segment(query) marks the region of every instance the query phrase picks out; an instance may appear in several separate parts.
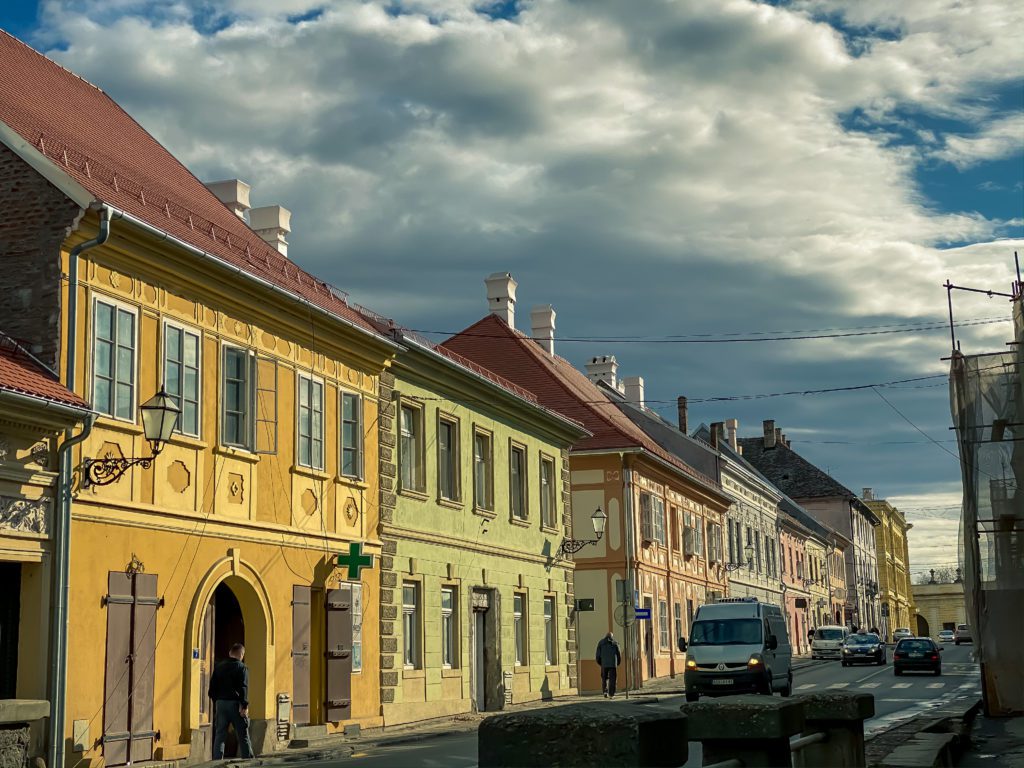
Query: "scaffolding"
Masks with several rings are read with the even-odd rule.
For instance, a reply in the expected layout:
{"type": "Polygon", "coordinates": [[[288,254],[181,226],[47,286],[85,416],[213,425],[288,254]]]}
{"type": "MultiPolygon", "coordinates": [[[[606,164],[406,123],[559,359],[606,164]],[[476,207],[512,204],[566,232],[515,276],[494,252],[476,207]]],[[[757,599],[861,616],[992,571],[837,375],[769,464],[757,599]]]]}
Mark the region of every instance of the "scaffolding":
{"type": "MultiPolygon", "coordinates": [[[[965,356],[959,351],[955,336],[950,375],[951,411],[959,449],[964,493],[961,524],[965,595],[977,660],[980,664],[985,711],[989,716],[1004,716],[1024,712],[1024,657],[1020,652],[1020,616],[1024,607],[1024,404],[1024,288],[1019,275],[1011,294],[986,293],[1009,297],[1013,307],[1014,341],[1008,344],[1009,351],[965,356]]],[[[946,283],[950,294],[959,287],[946,283]]],[[[952,325],[952,302],[950,298],[951,330],[952,325]]]]}

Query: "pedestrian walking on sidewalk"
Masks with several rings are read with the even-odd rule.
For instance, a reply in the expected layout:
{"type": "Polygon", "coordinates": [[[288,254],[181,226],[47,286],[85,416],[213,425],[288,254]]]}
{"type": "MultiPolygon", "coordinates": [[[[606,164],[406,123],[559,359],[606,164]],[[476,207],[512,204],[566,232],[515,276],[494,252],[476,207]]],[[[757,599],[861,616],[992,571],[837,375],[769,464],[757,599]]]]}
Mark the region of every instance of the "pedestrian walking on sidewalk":
{"type": "Polygon", "coordinates": [[[228,725],[233,725],[239,746],[240,758],[253,758],[253,753],[249,734],[248,697],[249,676],[247,667],[243,662],[245,647],[240,643],[236,643],[231,648],[228,659],[220,663],[215,669],[211,677],[208,693],[210,699],[214,700],[215,732],[213,748],[213,759],[221,759],[225,757],[225,747],[228,725]]]}
{"type": "Polygon", "coordinates": [[[617,674],[617,668],[621,663],[621,655],[618,644],[615,639],[612,632],[608,632],[606,636],[598,643],[596,651],[596,661],[601,669],[602,691],[605,698],[613,698],[615,694],[617,674]]]}

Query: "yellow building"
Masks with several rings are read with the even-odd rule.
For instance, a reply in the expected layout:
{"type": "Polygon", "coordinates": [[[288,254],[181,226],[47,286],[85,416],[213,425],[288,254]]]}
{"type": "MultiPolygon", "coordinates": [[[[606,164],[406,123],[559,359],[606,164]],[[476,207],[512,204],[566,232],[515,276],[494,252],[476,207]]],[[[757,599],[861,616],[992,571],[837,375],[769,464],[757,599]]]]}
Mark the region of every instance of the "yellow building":
{"type": "Polygon", "coordinates": [[[899,510],[883,499],[875,499],[872,489],[865,488],[862,495],[864,502],[882,523],[874,528],[877,556],[879,597],[882,607],[882,624],[880,628],[886,638],[891,639],[892,633],[899,628],[907,628],[916,632],[914,598],[911,588],[907,536],[907,531],[912,527],[899,510]]]}
{"type": "MultiPolygon", "coordinates": [[[[340,293],[295,266],[287,257],[288,212],[274,205],[247,211],[249,187],[236,181],[204,186],[100,90],[0,32],[0,78],[10,85],[0,106],[0,193],[10,200],[9,217],[27,227],[3,253],[0,320],[56,368],[69,389],[89,402],[99,417],[72,453],[74,501],[71,510],[66,687],[59,672],[52,687],[55,715],[50,765],[100,766],[209,756],[211,738],[209,672],[235,641],[246,643],[254,747],[264,753],[301,724],[321,733],[349,724],[380,725],[379,570],[379,510],[378,383],[398,345],[384,338],[340,293]],[[140,418],[140,406],[163,389],[180,410],[176,432],[150,463],[151,451],[140,418]],[[363,567],[336,567],[360,554],[363,567]]],[[[55,629],[64,627],[63,599],[56,601],[55,629]]]]}
{"type": "Polygon", "coordinates": [[[950,583],[936,583],[918,584],[913,586],[916,613],[915,623],[910,626],[916,634],[935,638],[942,629],[954,630],[958,624],[967,624],[964,585],[960,580],[950,583]]]}

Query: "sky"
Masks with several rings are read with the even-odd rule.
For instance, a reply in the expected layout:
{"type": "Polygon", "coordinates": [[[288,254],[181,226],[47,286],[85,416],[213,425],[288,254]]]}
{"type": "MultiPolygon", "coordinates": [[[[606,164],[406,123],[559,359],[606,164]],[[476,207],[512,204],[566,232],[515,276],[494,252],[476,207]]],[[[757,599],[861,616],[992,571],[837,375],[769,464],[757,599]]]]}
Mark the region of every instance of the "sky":
{"type": "MultiPolygon", "coordinates": [[[[856,492],[867,486],[899,506],[911,521],[911,570],[956,565],[960,481],[944,374],[950,347],[944,282],[1007,291],[1013,278],[1014,250],[1024,251],[1024,4],[1010,0],[830,0],[675,2],[664,0],[221,0],[8,0],[0,5],[0,25],[106,91],[202,179],[240,178],[251,184],[253,205],[281,204],[292,211],[289,257],[371,308],[440,339],[471,324],[486,311],[484,276],[509,270],[519,283],[517,325],[528,332],[530,307],[550,303],[557,312],[556,351],[581,367],[593,355],[615,354],[623,376],[643,376],[648,404],[673,420],[677,395],[691,398],[690,424],[739,418],[741,435],[761,434],[761,420],[774,418],[798,451],[856,492]],[[845,392],[722,400],[717,398],[876,384],[936,377],[845,392]],[[871,334],[800,340],[769,340],[823,328],[871,334]]],[[[965,353],[999,350],[1012,337],[1006,300],[956,292],[958,338],[965,353]]]]}

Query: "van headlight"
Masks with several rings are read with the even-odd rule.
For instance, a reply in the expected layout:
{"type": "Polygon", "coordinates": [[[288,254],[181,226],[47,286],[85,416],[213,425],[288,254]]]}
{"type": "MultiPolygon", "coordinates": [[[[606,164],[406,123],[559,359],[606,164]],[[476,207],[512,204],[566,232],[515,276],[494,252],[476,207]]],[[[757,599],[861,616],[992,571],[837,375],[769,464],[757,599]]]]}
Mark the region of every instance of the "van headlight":
{"type": "Polygon", "coordinates": [[[689,669],[694,669],[694,671],[697,667],[697,664],[695,660],[691,659],[687,659],[686,662],[686,668],[689,669]]]}
{"type": "Polygon", "coordinates": [[[748,667],[755,668],[760,666],[762,662],[760,658],[756,656],[751,656],[747,663],[748,667]]]}

